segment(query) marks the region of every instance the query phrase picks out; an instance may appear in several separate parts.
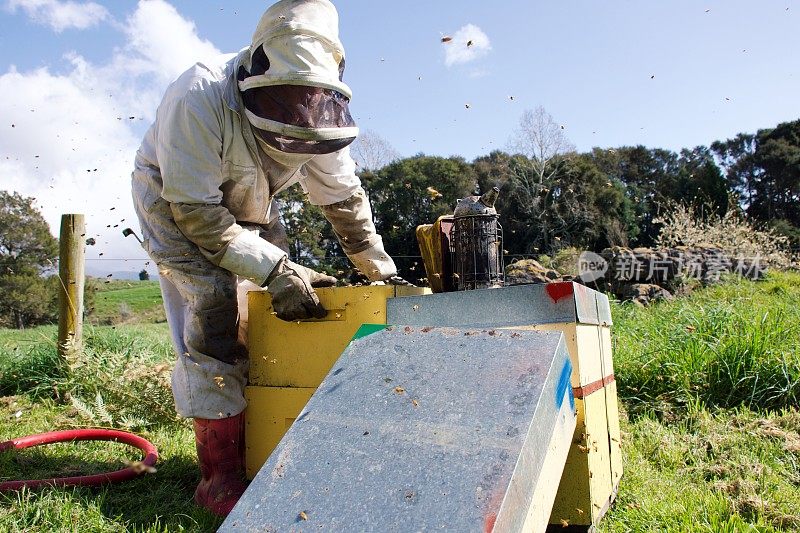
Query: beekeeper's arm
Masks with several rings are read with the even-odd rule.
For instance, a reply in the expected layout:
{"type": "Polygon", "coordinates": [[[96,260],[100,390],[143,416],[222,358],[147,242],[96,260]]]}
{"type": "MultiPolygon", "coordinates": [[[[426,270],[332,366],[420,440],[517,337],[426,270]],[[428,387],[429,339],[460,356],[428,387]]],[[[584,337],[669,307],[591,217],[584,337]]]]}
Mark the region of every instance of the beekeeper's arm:
{"type": "Polygon", "coordinates": [[[183,97],[162,105],[158,110],[157,154],[163,182],[162,197],[169,202],[175,222],[185,237],[195,244],[210,262],[262,286],[268,285],[273,295],[273,305],[280,318],[290,320],[312,316],[323,317],[325,313],[312,289],[312,285],[330,285],[336,279],[321,275],[288,261],[284,251],[239,225],[231,213],[221,204],[222,194],[220,187],[223,181],[221,160],[222,146],[222,111],[200,92],[190,92],[183,97]]]}
{"type": "Polygon", "coordinates": [[[306,164],[306,177],[302,184],[309,194],[310,202],[321,207],[325,216],[331,224],[344,251],[355,266],[371,281],[389,280],[397,276],[397,269],[391,257],[386,253],[381,236],[376,232],[370,203],[355,173],[355,164],[347,147],[334,153],[316,156],[306,164]]]}

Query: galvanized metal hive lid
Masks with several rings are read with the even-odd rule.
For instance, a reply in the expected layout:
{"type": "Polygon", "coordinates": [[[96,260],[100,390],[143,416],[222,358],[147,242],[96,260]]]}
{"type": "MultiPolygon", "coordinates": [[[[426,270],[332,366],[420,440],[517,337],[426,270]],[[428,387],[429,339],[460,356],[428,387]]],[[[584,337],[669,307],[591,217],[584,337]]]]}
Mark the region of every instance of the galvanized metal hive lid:
{"type": "Polygon", "coordinates": [[[524,490],[508,491],[515,479],[523,488],[532,486],[545,458],[548,438],[561,416],[573,417],[569,379],[571,368],[561,332],[435,328],[399,326],[386,328],[351,343],[219,531],[360,530],[490,530],[497,520],[525,520],[524,490]],[[517,468],[520,454],[526,456],[525,469],[517,468]]]}
{"type": "Polygon", "coordinates": [[[550,323],[577,323],[597,325],[612,325],[608,298],[603,294],[575,282],[554,282],[547,284],[516,285],[497,288],[435,294],[418,297],[396,298],[387,302],[387,321],[391,323],[401,323],[413,325],[504,327],[525,326],[550,323]]]}

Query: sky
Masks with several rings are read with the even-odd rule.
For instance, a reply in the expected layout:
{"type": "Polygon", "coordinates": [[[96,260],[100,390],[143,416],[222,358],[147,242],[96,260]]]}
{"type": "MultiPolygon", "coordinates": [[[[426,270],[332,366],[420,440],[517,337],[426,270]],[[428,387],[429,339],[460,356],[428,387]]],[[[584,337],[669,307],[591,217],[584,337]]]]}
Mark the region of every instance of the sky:
{"type": "MultiPolygon", "coordinates": [[[[506,149],[524,111],[544,106],[579,151],[639,144],[675,150],[702,145],[800,118],[800,4],[795,0],[672,0],[659,2],[638,0],[508,0],[496,3],[473,0],[403,1],[335,0],[347,59],[346,81],[354,93],[350,108],[359,126],[378,135],[404,157],[421,153],[473,159],[497,149],[506,149]]],[[[245,1],[167,0],[0,0],[0,188],[32,197],[57,236],[62,213],[85,213],[88,233],[98,243],[87,248],[87,273],[100,276],[119,271],[155,270],[133,237],[123,238],[122,228],[138,228],[129,193],[133,158],[167,85],[193,63],[246,47],[259,18],[271,2],[245,1]]]]}

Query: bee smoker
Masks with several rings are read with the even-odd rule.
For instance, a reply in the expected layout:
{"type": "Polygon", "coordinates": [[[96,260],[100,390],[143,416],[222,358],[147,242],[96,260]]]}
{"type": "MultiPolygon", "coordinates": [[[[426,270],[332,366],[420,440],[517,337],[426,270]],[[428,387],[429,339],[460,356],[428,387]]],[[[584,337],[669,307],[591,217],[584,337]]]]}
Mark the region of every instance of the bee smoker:
{"type": "Polygon", "coordinates": [[[498,215],[494,205],[499,193],[499,188],[495,187],[481,196],[471,196],[458,200],[453,216],[453,223],[450,233],[450,248],[452,260],[453,280],[454,289],[459,291],[503,286],[504,274],[502,238],[502,228],[498,221],[498,215]]]}

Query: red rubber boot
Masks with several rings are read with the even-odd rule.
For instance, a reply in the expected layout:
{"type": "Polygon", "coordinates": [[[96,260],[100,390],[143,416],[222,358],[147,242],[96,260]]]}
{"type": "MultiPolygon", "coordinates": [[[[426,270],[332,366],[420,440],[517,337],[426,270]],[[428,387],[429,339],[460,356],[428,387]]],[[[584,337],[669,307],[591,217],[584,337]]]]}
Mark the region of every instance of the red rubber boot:
{"type": "Polygon", "coordinates": [[[232,417],[214,420],[194,418],[194,426],[198,458],[201,474],[201,480],[195,492],[194,498],[196,503],[213,513],[223,517],[228,515],[246,488],[244,464],[244,415],[242,413],[232,417]]]}

